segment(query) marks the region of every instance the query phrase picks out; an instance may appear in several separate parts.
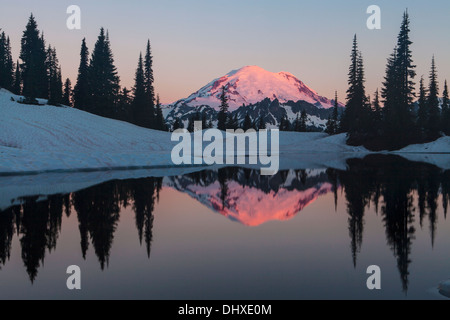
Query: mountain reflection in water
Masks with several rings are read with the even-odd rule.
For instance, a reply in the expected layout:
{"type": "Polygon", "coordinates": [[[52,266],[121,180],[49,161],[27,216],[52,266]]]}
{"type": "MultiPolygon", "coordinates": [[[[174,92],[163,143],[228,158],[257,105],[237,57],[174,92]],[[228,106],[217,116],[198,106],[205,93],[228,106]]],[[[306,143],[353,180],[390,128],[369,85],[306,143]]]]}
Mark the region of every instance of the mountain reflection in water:
{"type": "Polygon", "coordinates": [[[155,207],[162,189],[171,188],[186,194],[216,212],[232,220],[249,227],[257,227],[274,220],[288,222],[305,208],[329,193],[334,193],[335,207],[341,198],[345,199],[348,217],[348,229],[352,264],[356,267],[364,236],[365,214],[369,208],[375,208],[375,212],[381,216],[387,244],[395,258],[403,291],[408,292],[413,243],[415,239],[417,223],[421,228],[428,219],[430,243],[435,246],[438,218],[438,208],[442,208],[446,219],[450,190],[450,171],[444,171],[432,165],[412,162],[394,156],[370,156],[364,159],[348,160],[348,170],[326,169],[282,171],[271,177],[259,175],[259,170],[239,168],[225,168],[213,171],[209,170],[173,177],[110,181],[79,191],[68,194],[47,196],[35,195],[13,199],[16,204],[0,212],[0,269],[7,264],[13,253],[11,249],[14,237],[19,239],[22,260],[30,280],[34,282],[47,254],[55,250],[61,233],[63,215],[69,217],[71,213],[77,215],[81,255],[85,260],[88,250],[94,251],[102,270],[108,267],[114,236],[119,223],[121,212],[124,208],[131,208],[134,213],[137,236],[150,259],[155,217],[155,207]]]}

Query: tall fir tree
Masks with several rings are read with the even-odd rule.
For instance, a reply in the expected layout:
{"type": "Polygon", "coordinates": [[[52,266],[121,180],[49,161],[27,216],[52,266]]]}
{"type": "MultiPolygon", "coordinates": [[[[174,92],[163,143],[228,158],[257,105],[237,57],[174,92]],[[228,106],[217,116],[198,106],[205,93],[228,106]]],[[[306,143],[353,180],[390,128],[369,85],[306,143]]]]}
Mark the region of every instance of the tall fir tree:
{"type": "Polygon", "coordinates": [[[284,114],[280,120],[279,126],[279,130],[282,131],[290,131],[291,129],[291,124],[286,114],[284,114]]]}
{"type": "Polygon", "coordinates": [[[36,103],[35,98],[48,98],[48,81],[46,63],[46,57],[45,42],[43,36],[38,30],[36,21],[33,15],[31,15],[21,40],[21,45],[20,58],[22,62],[20,68],[22,72],[23,94],[29,102],[36,103]]]}
{"type": "Polygon", "coordinates": [[[441,130],[448,136],[450,135],[450,106],[449,93],[448,89],[447,80],[445,80],[443,95],[442,112],[441,130]]]}
{"type": "Polygon", "coordinates": [[[220,110],[218,114],[218,125],[217,125],[219,130],[226,131],[227,127],[228,115],[228,109],[229,107],[228,102],[228,98],[226,94],[226,90],[225,86],[222,86],[220,98],[221,103],[220,108],[220,110]]]}
{"type": "Polygon", "coordinates": [[[17,61],[16,66],[16,71],[15,69],[13,88],[13,93],[17,95],[21,95],[22,93],[22,81],[20,67],[19,61],[17,61]]]}
{"type": "Polygon", "coordinates": [[[385,79],[383,85],[382,96],[384,99],[384,139],[386,146],[390,149],[398,149],[410,143],[415,138],[412,134],[414,126],[414,121],[412,105],[415,94],[414,89],[415,84],[413,80],[416,76],[415,67],[417,67],[413,64],[411,47],[412,43],[409,36],[410,32],[410,22],[407,10],[404,14],[400,32],[398,36],[397,43],[394,53],[388,60],[385,79]]]}
{"type": "Polygon", "coordinates": [[[49,45],[47,52],[46,66],[47,70],[48,84],[48,103],[52,105],[59,105],[62,101],[62,84],[61,73],[55,47],[54,49],[49,45]]]}
{"type": "Polygon", "coordinates": [[[246,131],[252,128],[252,123],[249,113],[247,113],[243,123],[243,130],[246,131]]]}
{"type": "Polygon", "coordinates": [[[440,113],[439,90],[437,76],[437,72],[434,55],[432,61],[431,69],[429,79],[429,84],[427,102],[428,111],[427,134],[427,139],[433,140],[439,137],[440,129],[441,117],[440,113]]]}
{"type": "Polygon", "coordinates": [[[358,49],[358,44],[356,34],[353,40],[353,44],[351,54],[351,62],[348,75],[349,76],[348,83],[349,87],[347,91],[347,101],[345,111],[341,123],[341,130],[348,133],[348,144],[360,145],[365,137],[368,127],[369,111],[367,97],[365,93],[365,85],[364,70],[362,54],[358,49]]]}
{"type": "MultiPolygon", "coordinates": [[[[165,131],[167,131],[167,126],[166,126],[162,110],[162,107],[160,101],[159,95],[157,95],[156,102],[156,106],[155,117],[156,115],[155,128],[156,130],[165,131]]],[[[202,122],[206,122],[206,119],[203,114],[202,118],[202,122]]],[[[206,128],[206,125],[203,127],[206,128]]]]}
{"type": "Polygon", "coordinates": [[[300,127],[299,131],[302,132],[306,132],[308,131],[307,124],[308,120],[308,116],[306,112],[306,110],[302,110],[300,117],[300,127]]]}
{"type": "Polygon", "coordinates": [[[374,131],[377,135],[381,133],[382,128],[381,128],[383,117],[383,112],[381,107],[379,91],[377,87],[374,96],[372,115],[374,131]]]}
{"type": "Polygon", "coordinates": [[[231,129],[235,130],[239,129],[239,121],[237,115],[237,113],[233,115],[232,113],[229,113],[229,115],[227,123],[227,129],[231,129]]]}
{"type": "Polygon", "coordinates": [[[72,107],[74,105],[72,104],[73,98],[73,94],[71,82],[69,78],[67,78],[64,83],[63,95],[62,102],[63,105],[72,107]]]}
{"type": "Polygon", "coordinates": [[[153,63],[153,58],[151,52],[151,47],[150,40],[148,40],[146,50],[144,61],[144,82],[146,102],[146,118],[144,121],[148,123],[148,127],[154,127],[156,123],[155,94],[154,86],[153,63]]]}
{"type": "Polygon", "coordinates": [[[419,131],[418,133],[421,138],[422,139],[426,139],[426,133],[428,121],[428,115],[427,94],[427,90],[424,84],[424,80],[423,75],[420,80],[420,86],[419,93],[418,106],[417,123],[417,127],[419,131]]]}
{"type": "Polygon", "coordinates": [[[339,109],[337,90],[335,93],[334,105],[332,113],[329,117],[326,126],[325,132],[331,135],[335,135],[335,134],[339,133],[339,114],[338,107],[339,109]]]}
{"type": "Polygon", "coordinates": [[[184,129],[184,125],[182,121],[181,122],[180,118],[176,118],[176,119],[173,126],[173,131],[180,129],[184,129]]]}
{"type": "Polygon", "coordinates": [[[144,81],[144,71],[142,54],[140,54],[136,71],[135,76],[135,83],[133,89],[133,105],[134,123],[139,126],[150,128],[150,124],[146,120],[146,112],[148,112],[146,108],[146,101],[144,81]]]}
{"type": "Polygon", "coordinates": [[[80,64],[78,70],[77,82],[74,88],[74,94],[73,98],[74,102],[74,107],[81,110],[87,110],[89,106],[90,96],[89,73],[89,52],[87,47],[85,37],[82,42],[80,53],[80,64]]]}
{"type": "Polygon", "coordinates": [[[266,128],[266,123],[264,119],[264,116],[262,115],[259,117],[258,130],[266,130],[267,126],[266,128]]]}
{"type": "Polygon", "coordinates": [[[119,95],[119,99],[117,105],[116,111],[115,118],[120,120],[129,122],[133,123],[133,117],[131,105],[133,100],[130,91],[125,86],[121,91],[119,95]]]}
{"type": "Polygon", "coordinates": [[[114,112],[118,99],[120,87],[119,83],[119,79],[115,65],[110,45],[109,34],[105,35],[105,31],[101,27],[100,32],[91,57],[89,67],[89,84],[91,91],[91,96],[88,111],[95,114],[106,117],[110,117],[114,112]]]}
{"type": "Polygon", "coordinates": [[[14,80],[14,63],[12,59],[11,50],[10,38],[6,36],[5,32],[0,33],[0,88],[4,88],[11,91],[13,90],[14,80]]]}

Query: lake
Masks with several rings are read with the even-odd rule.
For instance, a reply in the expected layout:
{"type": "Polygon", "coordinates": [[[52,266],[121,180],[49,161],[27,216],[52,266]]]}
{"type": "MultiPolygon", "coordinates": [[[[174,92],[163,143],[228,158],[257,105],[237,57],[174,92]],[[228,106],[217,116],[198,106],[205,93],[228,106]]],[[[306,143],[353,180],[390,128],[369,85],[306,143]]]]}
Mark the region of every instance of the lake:
{"type": "MultiPolygon", "coordinates": [[[[447,299],[437,291],[439,283],[450,278],[450,222],[447,213],[450,194],[450,173],[429,164],[407,161],[400,157],[373,155],[365,158],[347,160],[347,170],[328,168],[284,170],[273,176],[261,176],[258,169],[226,168],[159,177],[113,180],[53,195],[52,188],[58,190],[57,186],[47,182],[27,195],[27,176],[14,178],[23,182],[22,192],[4,195],[9,202],[0,211],[0,299],[243,299],[447,299]],[[67,290],[67,266],[76,265],[81,268],[81,290],[67,290]],[[367,267],[377,265],[381,270],[381,290],[369,290],[366,285],[367,267]]],[[[0,185],[8,184],[10,177],[0,177],[0,185]]]]}

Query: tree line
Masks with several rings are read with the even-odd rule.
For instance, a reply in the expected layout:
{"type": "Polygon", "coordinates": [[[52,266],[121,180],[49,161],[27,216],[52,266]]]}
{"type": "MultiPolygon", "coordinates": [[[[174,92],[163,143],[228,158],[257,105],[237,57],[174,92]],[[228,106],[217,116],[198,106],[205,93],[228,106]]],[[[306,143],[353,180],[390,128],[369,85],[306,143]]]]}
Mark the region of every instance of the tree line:
{"type": "Polygon", "coordinates": [[[153,63],[150,40],[148,40],[144,58],[140,53],[134,81],[133,89],[121,88],[120,81],[115,64],[108,33],[102,27],[91,55],[86,44],[86,39],[81,40],[80,61],[76,83],[73,89],[69,77],[63,81],[61,68],[55,47],[46,44],[43,32],[39,31],[35,17],[31,14],[21,39],[20,62],[14,63],[11,53],[11,44],[10,39],[3,31],[0,35],[0,87],[25,97],[20,102],[28,104],[38,104],[37,98],[48,99],[48,104],[58,106],[63,105],[73,107],[101,116],[126,121],[143,127],[160,130],[167,130],[158,96],[155,92],[154,86],[153,63]]]}
{"type": "Polygon", "coordinates": [[[423,76],[420,81],[420,89],[418,101],[414,103],[416,97],[414,80],[416,76],[415,66],[413,61],[411,47],[413,43],[410,39],[410,20],[407,10],[404,14],[396,46],[387,61],[386,72],[382,86],[381,94],[377,88],[373,101],[366,93],[363,57],[359,49],[356,35],[354,36],[351,54],[345,112],[342,117],[330,120],[327,129],[328,134],[347,133],[347,144],[357,146],[363,145],[372,150],[390,150],[399,149],[410,144],[434,141],[443,134],[450,135],[450,107],[447,80],[444,86],[442,104],[439,98],[439,86],[437,78],[437,70],[434,55],[432,59],[428,87],[425,86],[423,76]]]}

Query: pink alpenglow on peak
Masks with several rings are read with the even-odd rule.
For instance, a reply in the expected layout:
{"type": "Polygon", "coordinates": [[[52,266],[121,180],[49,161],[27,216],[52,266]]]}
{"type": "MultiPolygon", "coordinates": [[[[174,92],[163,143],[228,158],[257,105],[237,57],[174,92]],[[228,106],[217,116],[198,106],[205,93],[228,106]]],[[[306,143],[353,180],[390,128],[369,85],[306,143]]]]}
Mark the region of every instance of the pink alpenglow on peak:
{"type": "Polygon", "coordinates": [[[207,187],[196,185],[188,186],[184,191],[215,211],[232,220],[247,226],[253,227],[261,225],[271,221],[286,221],[291,219],[301,211],[321,197],[333,191],[333,186],[329,183],[321,183],[308,189],[302,191],[294,190],[281,189],[277,192],[271,191],[267,194],[263,191],[256,188],[243,186],[236,182],[231,182],[227,185],[228,191],[226,202],[228,204],[224,206],[221,197],[221,185],[217,182],[207,187]]]}
{"type": "Polygon", "coordinates": [[[257,66],[247,66],[240,69],[232,71],[224,76],[214,80],[187,98],[177,101],[174,105],[184,103],[193,107],[207,105],[218,110],[220,103],[219,99],[222,86],[226,86],[229,100],[230,111],[234,111],[243,105],[255,104],[267,98],[273,100],[278,99],[281,104],[290,101],[296,102],[302,100],[321,108],[330,108],[334,106],[334,101],[321,96],[316,92],[290,73],[286,72],[273,73],[265,70],[257,66]]]}

